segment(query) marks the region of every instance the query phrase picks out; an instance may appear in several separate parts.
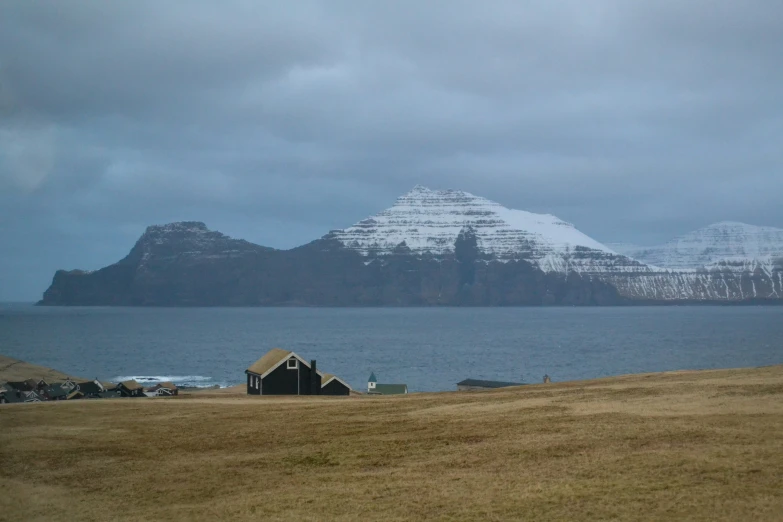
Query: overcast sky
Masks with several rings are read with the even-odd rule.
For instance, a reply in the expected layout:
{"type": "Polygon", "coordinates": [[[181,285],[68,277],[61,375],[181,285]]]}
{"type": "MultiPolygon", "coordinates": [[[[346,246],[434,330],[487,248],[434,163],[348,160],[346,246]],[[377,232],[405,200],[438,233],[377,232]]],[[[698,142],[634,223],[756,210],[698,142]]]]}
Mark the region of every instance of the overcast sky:
{"type": "Polygon", "coordinates": [[[467,190],[515,208],[555,214],[600,241],[654,244],[715,221],[730,220],[783,227],[783,3],[763,0],[357,1],[33,1],[0,1],[0,300],[38,300],[57,268],[100,268],[123,257],[148,224],[195,219],[231,235],[278,248],[294,247],[388,207],[415,184],[467,190]]]}

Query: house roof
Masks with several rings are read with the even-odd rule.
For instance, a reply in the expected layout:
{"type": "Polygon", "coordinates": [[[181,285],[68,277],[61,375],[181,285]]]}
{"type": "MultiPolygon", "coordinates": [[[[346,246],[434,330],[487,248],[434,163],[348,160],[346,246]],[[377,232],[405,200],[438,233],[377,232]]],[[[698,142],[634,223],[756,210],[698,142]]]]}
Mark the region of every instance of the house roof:
{"type": "MultiPolygon", "coordinates": [[[[293,351],[289,351],[277,348],[273,348],[246,370],[246,373],[251,373],[259,375],[263,378],[292,357],[297,359],[299,363],[304,365],[305,367],[310,368],[310,364],[304,359],[293,351]]],[[[324,374],[316,369],[318,376],[324,374]]]]}
{"type": "Polygon", "coordinates": [[[9,391],[4,395],[6,403],[17,403],[24,402],[25,398],[21,395],[21,391],[19,396],[17,398],[16,391],[9,391]]]}
{"type": "Polygon", "coordinates": [[[377,379],[374,373],[375,372],[371,372],[371,374],[368,380],[368,382],[373,382],[377,383],[377,379]]]}
{"type": "Polygon", "coordinates": [[[97,381],[88,381],[84,382],[77,383],[78,389],[80,391],[85,395],[91,395],[98,394],[105,390],[103,388],[97,381]]]}
{"type": "Polygon", "coordinates": [[[79,396],[83,397],[84,395],[81,391],[77,390],[74,390],[67,395],[66,399],[69,400],[79,398],[79,396]]]}
{"type": "Polygon", "coordinates": [[[29,391],[31,392],[23,392],[22,394],[24,398],[25,396],[24,402],[40,402],[41,400],[41,395],[34,391],[29,391]]]}
{"type": "Polygon", "coordinates": [[[127,380],[129,381],[124,381],[119,384],[123,386],[123,387],[130,391],[133,391],[138,390],[143,388],[141,384],[134,380],[127,380]]]}
{"type": "Polygon", "coordinates": [[[66,387],[64,388],[61,383],[54,383],[47,388],[43,390],[44,394],[50,398],[55,398],[65,396],[69,394],[72,388],[66,387]]]}
{"type": "Polygon", "coordinates": [[[459,386],[470,386],[488,388],[499,388],[515,386],[520,386],[525,383],[508,382],[498,381],[483,380],[473,379],[466,379],[456,384],[459,386]]]}
{"type": "Polygon", "coordinates": [[[332,380],[336,380],[342,384],[350,390],[352,389],[347,383],[338,377],[332,374],[323,374],[321,377],[321,386],[322,388],[329,384],[332,380]]]}
{"type": "Polygon", "coordinates": [[[255,374],[262,375],[279,363],[283,360],[286,360],[292,352],[278,348],[273,348],[249,367],[245,370],[255,374]]]}
{"type": "Polygon", "coordinates": [[[173,383],[169,381],[165,381],[167,382],[162,382],[158,383],[153,386],[146,388],[146,391],[152,392],[156,392],[161,389],[166,389],[172,391],[177,390],[177,386],[173,383]]]}
{"type": "Polygon", "coordinates": [[[373,392],[384,395],[403,394],[407,393],[407,384],[376,384],[373,392]]]}
{"type": "Polygon", "coordinates": [[[29,391],[32,389],[26,381],[10,381],[6,383],[8,387],[12,388],[13,390],[20,391],[29,391]]]}

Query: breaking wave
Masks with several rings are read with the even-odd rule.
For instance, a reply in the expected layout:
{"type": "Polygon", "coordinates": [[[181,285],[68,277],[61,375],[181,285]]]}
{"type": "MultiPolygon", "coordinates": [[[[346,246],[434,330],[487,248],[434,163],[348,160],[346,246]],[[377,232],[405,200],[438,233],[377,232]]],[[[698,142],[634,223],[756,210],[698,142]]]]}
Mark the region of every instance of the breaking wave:
{"type": "Polygon", "coordinates": [[[182,387],[215,387],[213,386],[225,387],[229,385],[227,383],[214,381],[212,377],[196,375],[179,376],[175,375],[155,375],[151,376],[135,375],[128,376],[118,376],[113,378],[112,381],[119,382],[129,380],[134,380],[145,386],[153,385],[162,382],[172,382],[176,385],[182,387]]]}

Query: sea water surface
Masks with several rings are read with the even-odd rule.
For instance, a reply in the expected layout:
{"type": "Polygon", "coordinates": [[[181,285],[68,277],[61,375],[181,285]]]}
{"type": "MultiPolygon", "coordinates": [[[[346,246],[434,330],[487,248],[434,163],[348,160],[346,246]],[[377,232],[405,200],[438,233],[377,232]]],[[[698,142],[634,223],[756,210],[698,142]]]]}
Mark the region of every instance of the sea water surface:
{"type": "Polygon", "coordinates": [[[0,354],[60,370],[77,376],[105,380],[133,378],[147,382],[171,380],[181,385],[226,386],[244,382],[244,369],[274,346],[292,350],[307,360],[316,359],[320,370],[341,376],[355,389],[364,390],[371,370],[382,383],[407,383],[411,392],[454,390],[458,381],[470,378],[536,383],[547,373],[555,382],[641,372],[758,366],[783,363],[783,307],[706,307],[516,308],[377,308],[349,309],[295,308],[56,308],[0,304],[0,354]]]}

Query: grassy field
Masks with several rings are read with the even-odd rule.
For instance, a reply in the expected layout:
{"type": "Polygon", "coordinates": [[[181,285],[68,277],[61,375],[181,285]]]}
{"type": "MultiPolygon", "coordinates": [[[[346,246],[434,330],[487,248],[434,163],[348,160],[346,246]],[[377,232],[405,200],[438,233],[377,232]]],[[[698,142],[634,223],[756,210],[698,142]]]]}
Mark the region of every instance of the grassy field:
{"type": "Polygon", "coordinates": [[[56,381],[62,381],[69,377],[81,381],[87,380],[72,375],[68,375],[58,371],[42,366],[36,365],[12,358],[6,356],[0,355],[0,382],[15,381],[22,381],[28,379],[44,380],[53,382],[56,381]]]}
{"type": "Polygon", "coordinates": [[[317,520],[542,520],[607,519],[783,520],[783,366],[765,368],[642,375],[483,392],[426,394],[392,397],[304,398],[250,398],[229,392],[187,394],[171,399],[81,401],[0,406],[0,519],[5,520],[317,520]]]}

